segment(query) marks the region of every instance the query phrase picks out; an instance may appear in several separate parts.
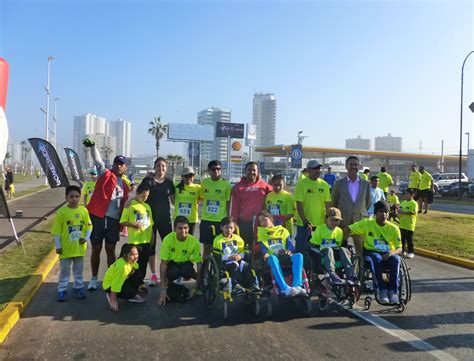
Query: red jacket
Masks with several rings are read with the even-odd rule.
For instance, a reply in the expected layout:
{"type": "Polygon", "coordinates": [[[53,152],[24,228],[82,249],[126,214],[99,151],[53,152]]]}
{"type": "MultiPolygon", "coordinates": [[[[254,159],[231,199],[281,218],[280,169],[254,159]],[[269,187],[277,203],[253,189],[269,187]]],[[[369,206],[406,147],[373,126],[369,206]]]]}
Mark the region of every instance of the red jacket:
{"type": "MultiPolygon", "coordinates": [[[[90,201],[86,207],[91,215],[101,218],[105,217],[108,208],[111,200],[111,197],[117,185],[117,175],[113,172],[111,170],[107,169],[102,175],[98,177],[96,184],[95,189],[91,197],[90,201]]],[[[128,198],[129,189],[125,182],[122,182],[123,188],[124,193],[121,202],[121,208],[122,210],[128,198]]]]}
{"type": "Polygon", "coordinates": [[[264,202],[266,194],[272,191],[272,187],[263,180],[258,177],[255,183],[249,183],[245,177],[242,177],[240,181],[232,188],[231,209],[231,216],[243,221],[251,221],[255,215],[257,215],[260,211],[264,209],[264,202]]]}

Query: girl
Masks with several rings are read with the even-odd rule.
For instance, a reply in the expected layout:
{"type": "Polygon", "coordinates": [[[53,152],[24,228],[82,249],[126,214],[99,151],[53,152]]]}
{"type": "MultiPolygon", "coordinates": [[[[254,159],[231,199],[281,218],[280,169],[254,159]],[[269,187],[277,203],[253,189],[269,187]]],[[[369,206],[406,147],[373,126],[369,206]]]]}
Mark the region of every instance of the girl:
{"type": "Polygon", "coordinates": [[[175,204],[175,208],[174,219],[178,216],[183,216],[187,218],[189,222],[189,233],[193,234],[195,224],[198,222],[198,202],[201,191],[201,185],[192,183],[194,182],[195,173],[192,167],[184,167],[182,174],[182,181],[176,185],[175,204]]]}

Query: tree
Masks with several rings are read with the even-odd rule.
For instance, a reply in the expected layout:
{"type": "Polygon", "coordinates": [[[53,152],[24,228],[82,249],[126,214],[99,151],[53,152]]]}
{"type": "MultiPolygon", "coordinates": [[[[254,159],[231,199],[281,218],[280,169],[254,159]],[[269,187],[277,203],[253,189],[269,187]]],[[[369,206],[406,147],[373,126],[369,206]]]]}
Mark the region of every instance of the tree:
{"type": "Polygon", "coordinates": [[[161,140],[167,132],[168,130],[168,124],[164,124],[161,120],[161,116],[157,117],[154,117],[154,120],[149,122],[150,128],[148,129],[148,133],[152,135],[155,139],[156,156],[159,157],[160,143],[161,140]]]}
{"type": "Polygon", "coordinates": [[[109,160],[110,156],[113,152],[113,148],[108,145],[106,145],[102,147],[101,150],[103,152],[104,156],[104,162],[106,166],[106,167],[110,165],[109,160]]]}
{"type": "Polygon", "coordinates": [[[166,156],[166,158],[167,162],[171,165],[172,177],[174,179],[176,170],[178,165],[184,161],[184,159],[183,157],[179,155],[174,155],[170,154],[166,156]]]}

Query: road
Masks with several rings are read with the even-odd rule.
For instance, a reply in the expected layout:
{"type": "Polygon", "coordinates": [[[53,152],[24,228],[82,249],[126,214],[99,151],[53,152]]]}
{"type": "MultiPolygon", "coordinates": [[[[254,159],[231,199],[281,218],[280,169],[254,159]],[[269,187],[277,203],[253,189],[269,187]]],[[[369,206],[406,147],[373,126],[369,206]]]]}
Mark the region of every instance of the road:
{"type": "Polygon", "coordinates": [[[474,206],[470,205],[461,205],[453,204],[441,203],[437,203],[435,198],[434,203],[430,205],[429,209],[434,210],[448,212],[456,213],[469,214],[474,214],[474,206]]]}

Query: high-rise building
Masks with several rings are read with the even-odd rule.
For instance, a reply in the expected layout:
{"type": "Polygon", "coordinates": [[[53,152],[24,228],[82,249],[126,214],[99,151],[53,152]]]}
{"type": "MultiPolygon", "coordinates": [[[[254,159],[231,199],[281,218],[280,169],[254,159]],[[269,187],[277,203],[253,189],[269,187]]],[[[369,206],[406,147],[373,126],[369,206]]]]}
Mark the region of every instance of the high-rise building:
{"type": "Polygon", "coordinates": [[[203,125],[212,125],[214,128],[214,143],[202,143],[201,148],[201,163],[203,167],[206,167],[208,162],[211,160],[227,161],[227,138],[219,138],[215,137],[215,127],[217,122],[231,123],[231,110],[222,109],[215,107],[211,107],[198,112],[198,124],[203,125]]]}
{"type": "Polygon", "coordinates": [[[131,122],[121,119],[117,119],[119,120],[109,122],[109,135],[116,138],[116,154],[125,155],[123,156],[130,157],[131,155],[131,122]]]}
{"type": "Polygon", "coordinates": [[[88,150],[84,147],[82,143],[85,138],[89,138],[93,135],[97,135],[99,134],[104,136],[108,135],[108,126],[107,122],[105,118],[94,115],[90,113],[79,116],[74,116],[73,127],[73,148],[78,154],[80,159],[84,166],[87,166],[92,163],[90,155],[88,150]]]}
{"type": "Polygon", "coordinates": [[[372,140],[368,139],[361,138],[360,134],[357,138],[354,138],[346,139],[345,144],[345,148],[347,149],[351,149],[370,150],[371,148],[371,141],[372,140]]]}
{"type": "Polygon", "coordinates": [[[389,132],[387,136],[375,137],[375,150],[384,151],[390,151],[401,152],[402,150],[402,137],[393,137],[389,132]]]}
{"type": "Polygon", "coordinates": [[[253,99],[253,118],[252,122],[257,126],[256,142],[255,143],[256,146],[271,146],[275,144],[276,126],[276,99],[273,93],[255,93],[253,99]]]}

